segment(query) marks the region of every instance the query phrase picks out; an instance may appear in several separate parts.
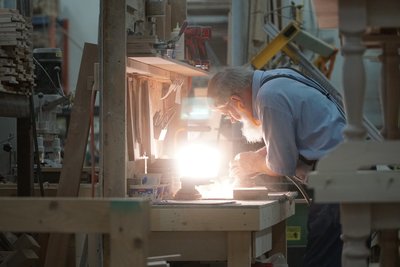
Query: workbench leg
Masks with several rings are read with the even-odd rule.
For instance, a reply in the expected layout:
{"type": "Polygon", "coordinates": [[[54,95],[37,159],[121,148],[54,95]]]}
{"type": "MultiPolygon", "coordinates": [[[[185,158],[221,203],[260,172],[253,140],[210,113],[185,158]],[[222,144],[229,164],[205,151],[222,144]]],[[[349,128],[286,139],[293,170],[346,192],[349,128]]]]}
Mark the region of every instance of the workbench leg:
{"type": "Polygon", "coordinates": [[[33,164],[34,166],[33,155],[34,151],[33,149],[33,145],[32,126],[30,118],[17,118],[17,164],[18,168],[17,177],[17,196],[32,196],[34,191],[33,164]]]}
{"type": "Polygon", "coordinates": [[[228,232],[227,240],[228,238],[227,247],[228,251],[227,256],[227,267],[250,267],[252,262],[252,243],[251,232],[235,231],[237,232],[228,232]]]}
{"type": "Polygon", "coordinates": [[[127,202],[122,199],[111,202],[110,209],[110,267],[143,267],[147,266],[148,246],[148,238],[150,230],[149,226],[150,216],[150,207],[149,202],[127,202]]]}
{"type": "Polygon", "coordinates": [[[380,257],[379,256],[380,267],[393,267],[400,266],[399,254],[398,247],[399,249],[398,232],[397,228],[392,230],[383,230],[380,232],[379,239],[379,244],[381,248],[380,257]]]}
{"type": "Polygon", "coordinates": [[[367,247],[367,239],[369,238],[371,229],[370,224],[371,220],[370,211],[370,205],[366,204],[341,204],[341,215],[343,247],[342,256],[342,267],[368,267],[368,262],[369,250],[367,247]]]}
{"type": "Polygon", "coordinates": [[[284,220],[277,224],[272,226],[272,248],[270,252],[269,251],[269,255],[272,255],[276,253],[282,253],[286,259],[287,255],[287,250],[286,229],[286,220],[284,220]]]}
{"type": "Polygon", "coordinates": [[[400,92],[400,83],[399,70],[400,58],[398,52],[399,44],[394,42],[384,42],[382,49],[383,52],[381,58],[382,63],[381,82],[381,100],[383,119],[382,135],[387,139],[400,139],[399,118],[400,92]]]}

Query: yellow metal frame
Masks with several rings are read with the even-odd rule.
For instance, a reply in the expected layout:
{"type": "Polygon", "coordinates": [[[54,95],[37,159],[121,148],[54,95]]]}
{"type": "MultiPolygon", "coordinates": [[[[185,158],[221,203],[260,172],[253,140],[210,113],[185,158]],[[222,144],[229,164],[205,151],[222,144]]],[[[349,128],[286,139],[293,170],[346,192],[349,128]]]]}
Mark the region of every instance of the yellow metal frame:
{"type": "Polygon", "coordinates": [[[276,55],[280,51],[285,48],[285,47],[300,31],[299,27],[295,23],[290,23],[282,30],[280,34],[261,50],[259,54],[254,57],[251,62],[252,66],[256,69],[260,69],[276,55]]]}
{"type": "Polygon", "coordinates": [[[288,43],[295,42],[300,45],[318,54],[324,58],[328,59],[336,56],[337,49],[325,42],[313,36],[307,32],[301,29],[296,21],[292,21],[267,45],[252,59],[251,64],[255,69],[260,69],[272,59],[277,53],[281,51],[289,57],[296,64],[298,64],[299,60],[297,55],[291,50],[286,47],[288,43]]]}

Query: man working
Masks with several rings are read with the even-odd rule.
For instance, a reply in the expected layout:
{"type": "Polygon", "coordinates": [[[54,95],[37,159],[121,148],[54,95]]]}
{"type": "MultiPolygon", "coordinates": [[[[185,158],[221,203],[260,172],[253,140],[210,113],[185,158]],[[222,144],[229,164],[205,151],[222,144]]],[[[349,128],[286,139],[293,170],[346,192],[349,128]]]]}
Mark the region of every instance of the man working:
{"type": "MultiPolygon", "coordinates": [[[[254,177],[259,174],[266,174],[270,176],[294,176],[306,185],[308,172],[314,168],[316,161],[328,153],[343,140],[342,131],[345,125],[345,120],[333,102],[319,90],[321,87],[314,81],[294,70],[285,68],[265,71],[253,70],[243,67],[232,67],[217,73],[210,79],[208,86],[208,96],[213,100],[213,104],[216,110],[230,117],[232,122],[243,122],[242,132],[246,139],[251,142],[264,141],[265,147],[256,151],[243,152],[237,155],[231,165],[230,174],[241,179],[254,177]]],[[[311,205],[308,218],[308,234],[306,252],[304,256],[304,267],[340,267],[342,246],[340,238],[341,231],[338,205],[311,205]]]]}

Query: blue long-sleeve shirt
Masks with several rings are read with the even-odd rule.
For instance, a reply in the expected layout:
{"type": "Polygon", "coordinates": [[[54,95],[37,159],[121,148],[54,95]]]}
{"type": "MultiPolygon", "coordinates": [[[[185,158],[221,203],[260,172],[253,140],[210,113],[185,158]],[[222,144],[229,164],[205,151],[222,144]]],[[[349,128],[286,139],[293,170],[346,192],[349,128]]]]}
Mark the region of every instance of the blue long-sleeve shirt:
{"type": "Polygon", "coordinates": [[[295,70],[287,69],[275,69],[266,71],[260,71],[256,70],[253,77],[252,90],[253,112],[254,117],[262,121],[263,135],[267,153],[266,164],[273,172],[283,175],[295,175],[298,164],[299,154],[310,160],[318,160],[332,150],[343,140],[342,131],[346,121],[341,115],[334,103],[318,90],[300,81],[307,79],[295,70]],[[291,76],[289,77],[277,77],[264,82],[266,80],[276,75],[291,76]]]}

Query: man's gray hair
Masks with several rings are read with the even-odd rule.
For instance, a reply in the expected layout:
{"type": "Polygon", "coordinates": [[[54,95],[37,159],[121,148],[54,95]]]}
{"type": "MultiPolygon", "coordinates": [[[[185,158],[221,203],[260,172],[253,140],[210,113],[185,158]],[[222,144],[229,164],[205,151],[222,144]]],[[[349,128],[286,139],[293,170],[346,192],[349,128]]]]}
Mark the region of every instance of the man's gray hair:
{"type": "Polygon", "coordinates": [[[239,66],[241,67],[229,67],[221,71],[216,73],[209,81],[208,86],[208,97],[214,101],[213,104],[215,107],[226,104],[232,95],[241,95],[241,93],[252,85],[252,81],[254,70],[249,67],[239,66]]]}

